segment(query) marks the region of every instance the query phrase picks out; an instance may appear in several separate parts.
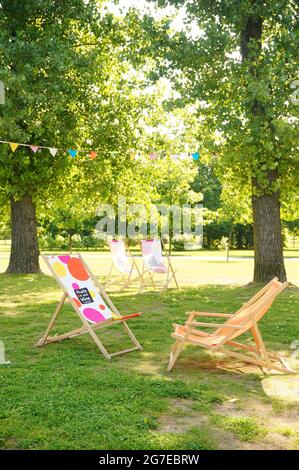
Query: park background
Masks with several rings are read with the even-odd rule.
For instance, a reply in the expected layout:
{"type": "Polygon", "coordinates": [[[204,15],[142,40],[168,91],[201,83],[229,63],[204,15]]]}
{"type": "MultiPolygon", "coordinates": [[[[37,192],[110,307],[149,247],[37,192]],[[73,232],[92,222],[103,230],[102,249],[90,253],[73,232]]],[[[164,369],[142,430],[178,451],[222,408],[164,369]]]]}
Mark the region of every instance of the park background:
{"type": "MultiPolygon", "coordinates": [[[[291,283],[261,322],[262,333],[268,348],[284,354],[296,364],[296,343],[299,339],[298,314],[299,251],[298,66],[298,6],[296,1],[199,1],[117,2],[69,0],[64,1],[1,0],[0,19],[0,81],[4,84],[5,100],[0,106],[0,213],[0,332],[10,364],[0,365],[0,447],[7,449],[298,449],[298,376],[265,376],[260,370],[187,347],[172,374],[166,372],[173,323],[181,323],[189,310],[234,312],[274,275],[291,283]],[[132,320],[132,328],[145,350],[107,362],[86,338],[38,349],[34,347],[56,305],[61,292],[40,261],[40,252],[79,251],[102,282],[110,264],[109,252],[96,236],[97,208],[101,202],[117,206],[118,195],[126,197],[128,204],[204,204],[203,251],[183,251],[184,238],[171,240],[173,262],[181,289],[158,293],[149,290],[137,296],[138,289],[112,293],[112,299],[123,313],[144,311],[142,319],[132,320]]],[[[56,331],[77,326],[69,306],[56,331]]],[[[104,337],[110,348],[119,347],[122,337],[104,337]]],[[[140,263],[138,249],[132,245],[132,251],[140,263]]]]}

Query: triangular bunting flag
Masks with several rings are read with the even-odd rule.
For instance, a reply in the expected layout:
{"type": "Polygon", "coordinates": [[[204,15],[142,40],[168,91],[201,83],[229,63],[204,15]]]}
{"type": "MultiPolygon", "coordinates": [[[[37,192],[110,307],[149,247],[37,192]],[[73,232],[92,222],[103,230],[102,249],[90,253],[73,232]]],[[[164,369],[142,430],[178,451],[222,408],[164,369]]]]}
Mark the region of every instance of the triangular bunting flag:
{"type": "Polygon", "coordinates": [[[55,156],[57,153],[58,149],[56,148],[49,148],[49,150],[52,156],[55,156]]]}
{"type": "Polygon", "coordinates": [[[155,160],[157,158],[157,154],[156,154],[153,153],[149,155],[149,157],[151,160],[155,160]]]}
{"type": "Polygon", "coordinates": [[[170,155],[170,157],[173,161],[177,161],[179,157],[179,155],[177,154],[174,154],[170,155]]]}
{"type": "Polygon", "coordinates": [[[78,152],[77,150],[72,149],[68,149],[68,153],[70,154],[72,158],[76,157],[76,156],[78,152]]]}
{"type": "Polygon", "coordinates": [[[90,159],[93,160],[96,158],[97,154],[97,152],[93,151],[90,153],[90,159]]]}
{"type": "Polygon", "coordinates": [[[200,157],[199,152],[194,152],[196,153],[192,153],[191,155],[194,160],[199,160],[199,155],[200,157]]]}
{"type": "Polygon", "coordinates": [[[30,145],[31,150],[35,153],[36,153],[39,148],[38,146],[30,145]]]}
{"type": "Polygon", "coordinates": [[[11,142],[9,144],[11,148],[11,149],[14,153],[17,148],[18,148],[19,144],[11,142]]]}

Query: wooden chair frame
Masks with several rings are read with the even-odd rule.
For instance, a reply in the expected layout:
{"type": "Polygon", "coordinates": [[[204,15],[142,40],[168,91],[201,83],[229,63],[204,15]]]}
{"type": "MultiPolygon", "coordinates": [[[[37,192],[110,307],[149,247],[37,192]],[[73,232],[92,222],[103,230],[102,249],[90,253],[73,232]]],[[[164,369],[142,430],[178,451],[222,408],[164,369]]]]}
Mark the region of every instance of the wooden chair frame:
{"type": "MultiPolygon", "coordinates": [[[[162,252],[162,256],[164,256],[167,260],[167,264],[166,281],[163,287],[159,289],[160,290],[167,290],[172,280],[174,280],[177,290],[179,290],[179,286],[177,280],[175,271],[172,265],[172,263],[169,254],[163,248],[163,246],[161,246],[162,252]]],[[[156,282],[155,284],[154,276],[155,272],[150,270],[151,269],[146,268],[145,264],[143,259],[142,269],[141,273],[142,283],[140,289],[148,287],[147,283],[146,285],[145,275],[148,275],[150,282],[154,289],[154,290],[158,290],[156,282]]],[[[140,245],[142,256],[143,258],[142,245],[140,241],[140,245]]]]}
{"type": "Polygon", "coordinates": [[[115,356],[138,350],[143,350],[137,339],[127,324],[126,320],[140,315],[140,313],[124,316],[121,315],[107,294],[93,274],[79,253],[78,255],[90,277],[93,281],[95,285],[99,290],[103,298],[109,307],[119,318],[118,320],[113,318],[102,322],[94,324],[90,324],[81,313],[71,296],[69,296],[60,280],[52,268],[46,256],[42,254],[42,257],[48,267],[56,280],[64,292],[56,308],[45,332],[38,342],[36,346],[40,347],[52,343],[66,339],[76,337],[85,334],[89,334],[106,359],[110,359],[115,356]],[[125,333],[127,334],[134,345],[134,347],[111,353],[110,354],[94,331],[117,325],[115,324],[122,324],[125,333]],[[82,326],[74,330],[62,334],[49,337],[49,335],[62,308],[67,298],[78,315],[82,322],[82,326]]]}
{"type": "MultiPolygon", "coordinates": [[[[171,336],[177,339],[171,349],[169,362],[167,370],[171,371],[184,347],[187,343],[202,347],[209,350],[214,353],[219,352],[238,359],[244,362],[251,363],[269,371],[273,370],[286,373],[296,373],[289,366],[284,358],[276,354],[268,352],[266,348],[254,314],[264,308],[263,316],[271,306],[276,296],[286,288],[289,282],[287,282],[278,287],[274,293],[266,294],[275,281],[279,280],[275,278],[245,304],[234,314],[211,313],[205,312],[187,312],[188,318],[184,325],[186,328],[183,336],[174,332],[171,336]],[[261,296],[265,296],[258,308],[252,310],[239,324],[227,325],[224,323],[207,323],[194,321],[195,317],[215,317],[225,319],[229,319],[235,317],[245,309],[253,305],[261,296]],[[223,327],[230,328],[231,332],[226,335],[223,339],[214,346],[201,341],[201,338],[212,337],[213,335],[201,330],[197,330],[196,327],[209,327],[217,329],[223,327]],[[233,338],[237,329],[243,329],[251,322],[251,327],[245,330],[242,334],[250,330],[256,346],[251,346],[234,340],[233,338]],[[241,353],[231,349],[231,348],[243,351],[241,353]],[[277,362],[281,363],[278,366],[277,362]]],[[[174,324],[175,329],[180,328],[181,325],[174,324]]]]}
{"type": "Polygon", "coordinates": [[[139,268],[136,261],[133,257],[128,247],[124,241],[125,250],[127,257],[131,260],[131,266],[129,274],[121,273],[116,280],[112,280],[111,278],[113,271],[117,269],[115,265],[114,261],[112,261],[109,271],[104,284],[104,289],[112,285],[119,285],[121,290],[128,288],[132,284],[138,280],[140,280],[140,286],[141,290],[144,286],[143,279],[139,268]],[[137,276],[133,278],[134,270],[138,271],[137,272],[137,276]]]}

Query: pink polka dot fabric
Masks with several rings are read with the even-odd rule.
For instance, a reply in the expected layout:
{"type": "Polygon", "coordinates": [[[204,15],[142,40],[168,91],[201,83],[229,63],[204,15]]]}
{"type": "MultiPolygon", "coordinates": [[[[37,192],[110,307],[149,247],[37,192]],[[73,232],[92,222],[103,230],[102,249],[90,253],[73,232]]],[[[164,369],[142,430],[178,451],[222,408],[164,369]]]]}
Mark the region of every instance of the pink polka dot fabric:
{"type": "Polygon", "coordinates": [[[128,274],[130,273],[132,267],[127,255],[125,246],[124,241],[120,240],[112,240],[109,244],[113,261],[113,262],[115,266],[121,273],[128,274]]]}
{"type": "Polygon", "coordinates": [[[152,272],[159,273],[167,273],[167,268],[164,262],[162,250],[161,241],[159,240],[142,240],[141,243],[142,252],[144,264],[147,269],[152,272]]]}
{"type": "Polygon", "coordinates": [[[98,310],[91,308],[85,308],[83,311],[83,313],[86,319],[88,320],[92,323],[97,323],[103,321],[107,320],[106,319],[98,310]]]}
{"type": "Polygon", "coordinates": [[[86,320],[93,324],[102,322],[113,318],[112,312],[103,299],[99,292],[98,288],[90,276],[84,264],[78,255],[64,255],[60,256],[56,255],[48,255],[47,259],[56,277],[63,286],[69,297],[86,320]]]}

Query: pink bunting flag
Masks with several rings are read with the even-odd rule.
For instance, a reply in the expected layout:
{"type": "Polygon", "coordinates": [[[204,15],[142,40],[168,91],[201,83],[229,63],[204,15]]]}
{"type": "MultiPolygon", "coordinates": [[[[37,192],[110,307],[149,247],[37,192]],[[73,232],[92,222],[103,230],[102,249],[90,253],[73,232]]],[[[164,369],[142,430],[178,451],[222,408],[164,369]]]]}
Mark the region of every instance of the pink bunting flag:
{"type": "Polygon", "coordinates": [[[49,150],[52,156],[55,156],[57,153],[58,149],[56,148],[49,148],[49,150]]]}
{"type": "Polygon", "coordinates": [[[157,154],[156,154],[153,153],[149,155],[149,157],[151,160],[155,160],[157,158],[157,154]]]}
{"type": "Polygon", "coordinates": [[[38,146],[30,145],[31,150],[35,153],[38,151],[39,147],[38,146]]]}

